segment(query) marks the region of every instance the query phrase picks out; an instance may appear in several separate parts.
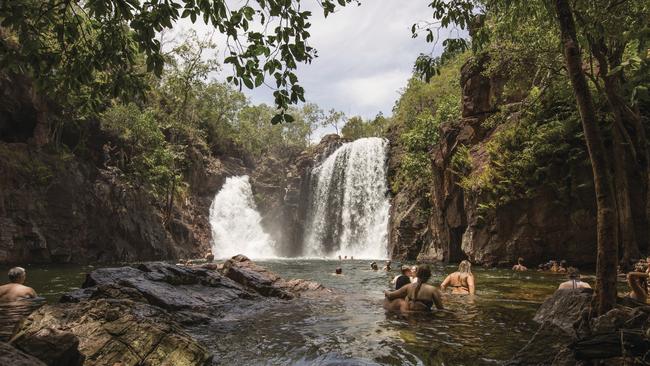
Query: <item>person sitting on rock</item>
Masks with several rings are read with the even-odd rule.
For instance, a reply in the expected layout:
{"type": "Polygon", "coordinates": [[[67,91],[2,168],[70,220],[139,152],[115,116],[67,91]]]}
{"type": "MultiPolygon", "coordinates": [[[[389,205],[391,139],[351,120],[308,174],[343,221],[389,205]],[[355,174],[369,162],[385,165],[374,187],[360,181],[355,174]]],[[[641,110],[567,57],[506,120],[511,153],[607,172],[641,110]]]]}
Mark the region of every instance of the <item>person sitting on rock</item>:
{"type": "Polygon", "coordinates": [[[395,285],[395,290],[398,290],[404,286],[410,284],[411,282],[411,277],[412,272],[410,267],[404,264],[401,268],[401,274],[395,277],[391,282],[391,283],[395,285]]]}
{"type": "Polygon", "coordinates": [[[21,299],[36,298],[37,296],[35,291],[31,288],[23,285],[26,279],[26,271],[20,267],[14,267],[9,270],[8,275],[10,283],[0,286],[0,302],[13,302],[21,299]]]}
{"type": "Polygon", "coordinates": [[[567,271],[568,275],[567,275],[569,280],[562,283],[558,286],[558,290],[572,289],[573,290],[585,288],[592,288],[589,284],[580,280],[580,273],[578,269],[573,267],[569,267],[567,271]]]}
{"type": "Polygon", "coordinates": [[[385,271],[391,271],[391,261],[389,260],[385,262],[387,263],[386,264],[384,268],[382,269],[385,271]]]}
{"type": "Polygon", "coordinates": [[[633,299],[643,303],[647,303],[648,291],[647,292],[648,278],[648,274],[644,272],[631,272],[627,274],[627,282],[629,287],[631,291],[627,296],[633,299]]]}
{"type": "Polygon", "coordinates": [[[517,264],[513,266],[512,270],[515,271],[519,272],[523,272],[529,270],[523,264],[524,259],[521,257],[519,257],[517,261],[517,264]]]}
{"type": "Polygon", "coordinates": [[[463,260],[459,265],[458,271],[447,276],[440,287],[443,292],[448,287],[452,287],[452,294],[466,294],[475,295],[475,279],[473,274],[471,271],[471,263],[467,260],[463,260]]]}
{"type": "Polygon", "coordinates": [[[384,308],[390,311],[408,312],[411,311],[431,311],[434,305],[438,309],[443,309],[442,295],[439,289],[431,285],[426,283],[431,278],[431,269],[427,266],[420,266],[417,268],[416,275],[419,280],[415,283],[408,284],[395,291],[385,291],[384,308]]]}
{"type": "Polygon", "coordinates": [[[372,267],[370,268],[374,271],[377,271],[378,270],[378,266],[376,262],[373,261],[370,266],[372,267]]]}

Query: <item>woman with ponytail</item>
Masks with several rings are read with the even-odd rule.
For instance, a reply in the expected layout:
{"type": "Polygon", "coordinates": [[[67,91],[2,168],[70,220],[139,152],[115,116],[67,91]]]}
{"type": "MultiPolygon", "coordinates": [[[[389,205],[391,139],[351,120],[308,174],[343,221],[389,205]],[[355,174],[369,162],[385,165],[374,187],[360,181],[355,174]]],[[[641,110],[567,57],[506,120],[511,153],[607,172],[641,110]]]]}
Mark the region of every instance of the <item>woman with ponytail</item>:
{"type": "Polygon", "coordinates": [[[385,297],[384,306],[387,310],[407,312],[410,311],[430,311],[434,305],[438,309],[443,309],[441,297],[441,292],[435,287],[426,283],[431,278],[431,269],[427,266],[418,266],[416,273],[417,281],[402,287],[398,290],[394,291],[385,291],[385,297]]]}
{"type": "Polygon", "coordinates": [[[471,271],[471,264],[468,260],[463,260],[459,265],[459,270],[447,276],[441,285],[441,290],[444,291],[448,287],[452,287],[452,294],[466,294],[475,295],[475,281],[474,276],[471,271]]]}

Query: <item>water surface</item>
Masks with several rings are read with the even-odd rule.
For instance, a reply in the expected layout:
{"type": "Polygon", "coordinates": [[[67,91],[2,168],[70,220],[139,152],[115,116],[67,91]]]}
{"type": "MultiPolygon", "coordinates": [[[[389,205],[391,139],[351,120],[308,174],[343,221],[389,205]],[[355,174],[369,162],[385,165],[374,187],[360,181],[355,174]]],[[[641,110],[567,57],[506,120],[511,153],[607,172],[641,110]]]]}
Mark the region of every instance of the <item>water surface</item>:
{"type": "MultiPolygon", "coordinates": [[[[531,320],[539,304],[565,279],[561,275],[533,272],[517,273],[504,269],[474,269],[478,291],[475,297],[446,295],[443,300],[448,311],[408,317],[385,313],[382,307],[383,291],[390,288],[390,280],[398,274],[396,268],[391,273],[370,270],[369,261],[346,261],[302,259],[257,261],[286,278],[302,278],[316,281],[336,290],[332,297],[312,299],[305,298],[292,301],[281,301],[269,308],[251,309],[222,319],[208,328],[199,326],[190,330],[216,354],[215,364],[281,365],[492,365],[508,359],[527,342],[538,326],[531,320]],[[333,275],[336,266],[343,267],[343,275],[333,275]]],[[[50,302],[56,302],[61,294],[82,285],[86,272],[92,271],[95,267],[63,266],[28,266],[28,284],[50,302]]],[[[433,275],[430,283],[439,284],[447,274],[455,271],[455,266],[440,265],[432,265],[433,275]]],[[[8,268],[0,268],[5,273],[8,268]]]]}

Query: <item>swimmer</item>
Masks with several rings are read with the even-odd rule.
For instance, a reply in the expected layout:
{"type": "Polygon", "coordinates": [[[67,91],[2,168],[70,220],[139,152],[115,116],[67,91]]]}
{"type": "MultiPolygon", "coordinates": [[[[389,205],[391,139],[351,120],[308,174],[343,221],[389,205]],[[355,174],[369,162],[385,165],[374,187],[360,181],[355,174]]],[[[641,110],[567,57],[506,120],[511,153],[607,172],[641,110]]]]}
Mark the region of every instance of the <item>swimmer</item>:
{"type": "Polygon", "coordinates": [[[391,282],[391,283],[395,285],[395,290],[398,290],[404,286],[409,284],[411,283],[410,276],[412,273],[410,266],[404,265],[401,268],[401,274],[395,277],[391,282]]]}
{"type": "Polygon", "coordinates": [[[471,263],[467,260],[463,260],[459,265],[458,271],[447,276],[440,287],[443,292],[448,287],[452,287],[452,294],[466,294],[475,295],[475,278],[471,271],[471,263]]]}
{"type": "Polygon", "coordinates": [[[391,261],[389,260],[385,262],[387,263],[386,264],[384,268],[382,269],[385,271],[391,271],[391,261]]]}
{"type": "Polygon", "coordinates": [[[444,309],[442,301],[442,295],[439,289],[431,285],[426,283],[431,278],[431,269],[427,266],[420,266],[415,273],[418,279],[417,283],[408,284],[395,291],[385,291],[384,308],[390,311],[399,311],[403,312],[416,311],[431,311],[434,305],[438,309],[444,309]]]}
{"type": "Polygon", "coordinates": [[[519,257],[517,261],[517,264],[513,266],[512,270],[515,271],[519,272],[523,272],[529,270],[523,264],[524,259],[521,257],[519,257]]]}
{"type": "Polygon", "coordinates": [[[31,288],[23,285],[26,279],[26,271],[20,267],[14,267],[9,270],[8,275],[10,283],[0,286],[0,302],[11,302],[22,299],[37,297],[36,292],[31,288]]]}
{"type": "Polygon", "coordinates": [[[351,255],[350,260],[354,260],[354,257],[352,256],[351,255]]]}
{"type": "Polygon", "coordinates": [[[378,269],[378,267],[377,263],[373,261],[370,266],[373,271],[377,271],[378,269]]]}
{"type": "Polygon", "coordinates": [[[214,254],[210,251],[208,251],[204,257],[207,263],[212,263],[214,260],[214,254]]]}
{"type": "Polygon", "coordinates": [[[342,259],[341,255],[338,255],[338,260],[341,261],[342,259]]]}
{"type": "Polygon", "coordinates": [[[567,264],[566,260],[561,260],[557,271],[559,273],[567,273],[567,264]]]}
{"type": "Polygon", "coordinates": [[[567,271],[569,280],[562,283],[558,286],[558,290],[569,289],[573,289],[592,288],[589,284],[580,280],[580,274],[579,270],[573,267],[569,267],[567,271]]]}
{"type": "Polygon", "coordinates": [[[335,270],[335,274],[338,275],[342,275],[342,269],[341,267],[337,267],[335,270]]]}
{"type": "Polygon", "coordinates": [[[648,294],[647,290],[648,278],[648,274],[644,272],[631,272],[627,274],[627,281],[631,291],[627,296],[633,299],[643,303],[647,303],[647,298],[648,294]]]}

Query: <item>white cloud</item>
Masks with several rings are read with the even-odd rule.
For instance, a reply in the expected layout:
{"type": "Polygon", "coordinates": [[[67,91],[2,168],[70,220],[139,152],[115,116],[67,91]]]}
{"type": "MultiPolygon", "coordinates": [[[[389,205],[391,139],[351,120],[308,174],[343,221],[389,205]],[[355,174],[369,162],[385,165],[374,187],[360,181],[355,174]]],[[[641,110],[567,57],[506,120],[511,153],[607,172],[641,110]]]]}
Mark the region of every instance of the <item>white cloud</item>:
{"type": "MultiPolygon", "coordinates": [[[[318,50],[318,58],[308,65],[300,65],[297,73],[305,90],[307,99],[318,104],[324,109],[334,108],[345,112],[348,116],[359,115],[369,118],[373,117],[379,112],[389,115],[398,96],[398,90],[406,85],[415,59],[419,53],[431,51],[431,45],[425,43],[422,38],[411,39],[410,28],[413,23],[431,18],[431,9],[427,7],[428,0],[362,0],[362,6],[351,4],[324,18],[321,10],[316,4],[316,0],[303,0],[304,7],[310,8],[313,12],[310,44],[318,50]]],[[[272,104],[272,90],[262,87],[255,90],[243,90],[254,102],[272,104]]],[[[183,21],[182,27],[186,29],[191,26],[203,34],[208,31],[208,27],[198,22],[195,26],[183,21]]],[[[231,72],[227,66],[217,78],[224,79],[231,72]]],[[[214,38],[223,42],[223,36],[214,38]]],[[[218,46],[223,52],[224,44],[218,46]]]]}

